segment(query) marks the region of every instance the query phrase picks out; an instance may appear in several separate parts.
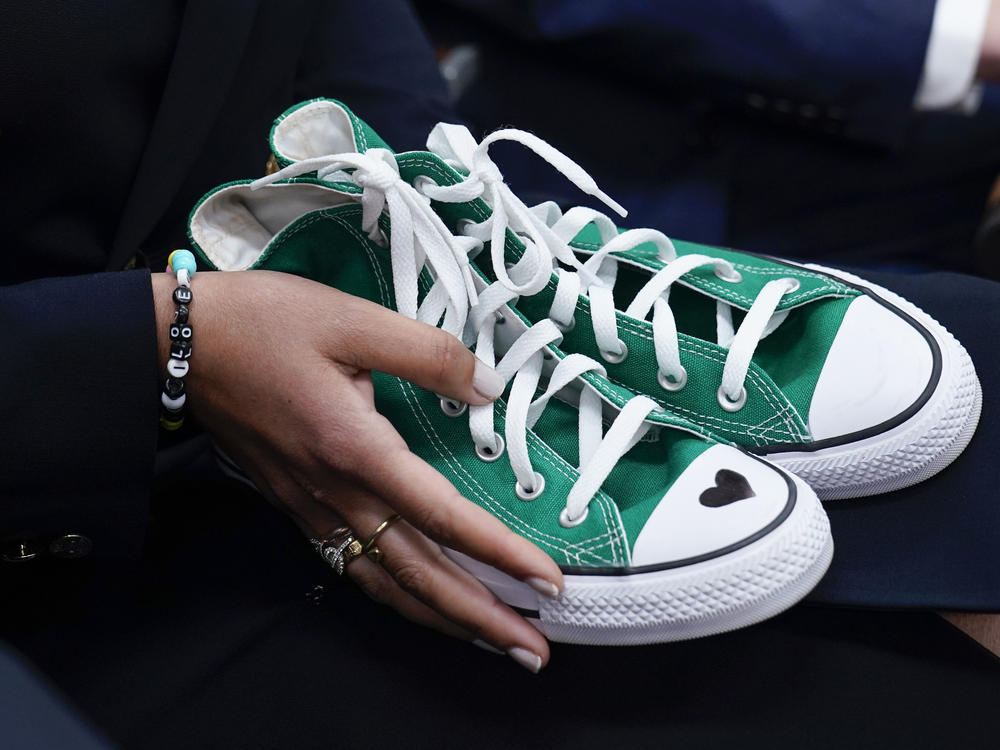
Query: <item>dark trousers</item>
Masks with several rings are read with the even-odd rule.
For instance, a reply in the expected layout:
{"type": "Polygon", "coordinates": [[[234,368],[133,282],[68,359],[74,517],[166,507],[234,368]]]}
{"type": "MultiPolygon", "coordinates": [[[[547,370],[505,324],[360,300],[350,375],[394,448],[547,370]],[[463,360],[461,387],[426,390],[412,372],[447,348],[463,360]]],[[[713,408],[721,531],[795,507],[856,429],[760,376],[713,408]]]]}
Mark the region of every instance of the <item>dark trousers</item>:
{"type": "Polygon", "coordinates": [[[125,748],[404,748],[813,747],[995,747],[1000,721],[995,703],[1000,681],[998,660],[931,613],[864,611],[802,605],[768,623],[700,641],[635,648],[593,648],[554,644],[551,666],[535,677],[507,658],[419,629],[366,598],[352,583],[336,578],[288,521],[251,492],[223,481],[200,478],[161,486],[155,496],[156,517],[140,567],[87,568],[84,560],[74,573],[40,567],[7,586],[3,634],[40,667],[109,737],[125,748]]]}

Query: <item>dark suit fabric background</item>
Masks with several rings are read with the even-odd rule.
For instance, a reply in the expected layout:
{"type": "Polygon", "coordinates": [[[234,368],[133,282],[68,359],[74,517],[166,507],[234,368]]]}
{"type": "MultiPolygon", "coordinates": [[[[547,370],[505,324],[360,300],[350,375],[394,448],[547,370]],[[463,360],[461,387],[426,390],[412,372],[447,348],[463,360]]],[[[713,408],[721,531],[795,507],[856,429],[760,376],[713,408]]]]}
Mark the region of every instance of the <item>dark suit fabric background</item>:
{"type": "MultiPolygon", "coordinates": [[[[454,119],[428,43],[407,4],[390,0],[355,2],[194,0],[0,3],[0,206],[5,234],[0,252],[0,371],[3,459],[0,468],[0,542],[70,532],[87,535],[95,547],[86,559],[0,563],[0,635],[35,664],[111,739],[126,748],[501,747],[726,746],[762,743],[841,747],[853,736],[881,744],[903,736],[911,747],[938,746],[948,737],[965,747],[986,747],[1000,729],[1000,716],[989,709],[998,675],[995,659],[930,615],[876,614],[804,608],[757,628],[696,643],[629,650],[557,647],[549,673],[533,678],[506,659],[415,629],[334,577],[289,522],[254,495],[219,478],[208,463],[154,481],[158,379],[148,270],[121,271],[129,264],[161,269],[167,251],[184,244],[186,215],[199,196],[218,183],[263,173],[270,120],[295,101],[315,96],[340,97],[398,149],[419,148],[434,122],[454,119]],[[954,703],[951,714],[924,708],[954,703]]],[[[3,662],[0,692],[15,691],[45,717],[44,700],[18,687],[29,673],[3,662]]],[[[0,711],[0,747],[19,747],[4,729],[0,711]]],[[[86,731],[72,747],[91,747],[86,731]]]]}

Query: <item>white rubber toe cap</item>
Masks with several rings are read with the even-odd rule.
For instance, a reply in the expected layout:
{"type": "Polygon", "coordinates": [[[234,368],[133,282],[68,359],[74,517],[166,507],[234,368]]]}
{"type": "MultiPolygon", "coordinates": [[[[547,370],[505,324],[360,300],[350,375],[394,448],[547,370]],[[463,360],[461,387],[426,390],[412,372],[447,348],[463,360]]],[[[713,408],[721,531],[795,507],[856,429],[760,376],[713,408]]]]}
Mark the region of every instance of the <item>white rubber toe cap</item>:
{"type": "Polygon", "coordinates": [[[918,328],[866,295],[856,298],[849,307],[827,357],[810,404],[808,423],[812,438],[816,441],[843,436],[865,430],[893,419],[914,404],[925,390],[933,373],[933,354],[930,346],[918,328]]]}
{"type": "Polygon", "coordinates": [[[636,539],[632,554],[632,565],[636,567],[661,564],[719,554],[735,545],[748,544],[777,525],[791,509],[790,492],[794,492],[785,476],[770,465],[728,446],[714,445],[694,460],[668,491],[652,513],[636,539]]]}

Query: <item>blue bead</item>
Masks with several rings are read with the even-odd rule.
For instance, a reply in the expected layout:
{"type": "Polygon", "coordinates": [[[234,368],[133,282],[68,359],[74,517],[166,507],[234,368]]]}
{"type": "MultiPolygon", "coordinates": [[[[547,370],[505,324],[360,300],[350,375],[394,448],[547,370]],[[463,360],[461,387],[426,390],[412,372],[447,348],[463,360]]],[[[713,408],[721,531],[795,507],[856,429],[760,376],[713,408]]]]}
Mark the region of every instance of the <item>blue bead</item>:
{"type": "Polygon", "coordinates": [[[186,269],[192,278],[197,268],[197,263],[195,257],[191,251],[184,249],[177,249],[172,252],[168,258],[168,262],[175,275],[182,269],[186,269]]]}

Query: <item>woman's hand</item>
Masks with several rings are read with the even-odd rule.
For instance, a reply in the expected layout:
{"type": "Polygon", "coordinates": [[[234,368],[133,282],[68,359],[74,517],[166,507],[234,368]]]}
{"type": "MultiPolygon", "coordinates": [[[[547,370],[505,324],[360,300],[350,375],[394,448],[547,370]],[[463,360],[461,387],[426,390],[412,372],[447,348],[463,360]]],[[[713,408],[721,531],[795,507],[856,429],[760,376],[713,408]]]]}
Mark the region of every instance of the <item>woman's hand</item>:
{"type": "MultiPolygon", "coordinates": [[[[442,554],[440,543],[499,569],[553,597],[562,588],[562,575],[552,559],[480,507],[465,499],[442,475],[412,453],[390,423],[375,410],[370,369],[396,375],[442,395],[475,405],[488,403],[502,393],[503,381],[450,334],[314,282],[280,272],[200,272],[192,285],[191,323],[195,333],[190,372],[186,379],[189,408],[267,497],[291,514],[309,536],[323,538],[343,523],[363,542],[380,523],[396,512],[403,518],[378,537],[384,560],[379,565],[361,555],[346,570],[374,599],[382,601],[410,619],[460,637],[481,640],[503,650],[534,672],[548,661],[547,640],[525,620],[497,599],[484,585],[442,554]]],[[[165,368],[169,343],[165,334],[173,317],[173,278],[166,274],[153,274],[161,368],[165,368]]]]}

